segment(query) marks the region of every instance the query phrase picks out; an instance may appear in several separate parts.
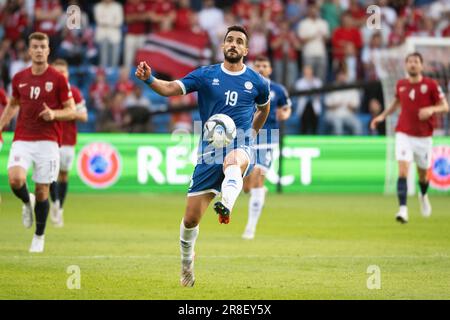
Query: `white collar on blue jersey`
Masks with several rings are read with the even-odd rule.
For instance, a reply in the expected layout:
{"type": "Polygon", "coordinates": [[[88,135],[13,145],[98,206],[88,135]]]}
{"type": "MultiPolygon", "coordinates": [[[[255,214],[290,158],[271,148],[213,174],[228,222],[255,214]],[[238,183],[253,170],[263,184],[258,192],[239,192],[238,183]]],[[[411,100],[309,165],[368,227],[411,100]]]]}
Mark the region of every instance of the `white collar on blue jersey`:
{"type": "Polygon", "coordinates": [[[229,75],[236,76],[241,75],[246,71],[247,67],[244,63],[243,68],[243,69],[239,71],[234,72],[232,71],[227,70],[224,66],[224,63],[221,63],[221,70],[225,73],[229,75]]]}

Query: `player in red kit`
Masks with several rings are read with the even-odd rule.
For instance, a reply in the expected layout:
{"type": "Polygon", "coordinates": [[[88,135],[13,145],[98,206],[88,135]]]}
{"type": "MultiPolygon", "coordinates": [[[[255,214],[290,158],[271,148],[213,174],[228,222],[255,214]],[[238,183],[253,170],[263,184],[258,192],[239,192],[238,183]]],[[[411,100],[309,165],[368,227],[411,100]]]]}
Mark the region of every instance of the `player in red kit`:
{"type": "Polygon", "coordinates": [[[370,128],[375,129],[377,124],[385,120],[386,116],[392,114],[397,108],[401,108],[396,130],[395,142],[396,156],[399,166],[399,175],[397,185],[397,192],[400,208],[396,216],[396,220],[402,223],[408,222],[408,213],[406,204],[407,194],[407,179],[410,163],[415,160],[417,166],[420,188],[419,199],[423,217],[430,217],[432,209],[427,193],[429,183],[428,181],[427,172],[431,164],[432,138],[435,119],[434,115],[449,112],[449,107],[442,90],[438,84],[432,79],[422,75],[423,67],[423,57],[418,53],[412,53],[407,56],[405,61],[408,78],[397,81],[395,101],[381,114],[372,120],[370,128]]]}
{"type": "MultiPolygon", "coordinates": [[[[50,195],[51,199],[50,218],[55,227],[63,227],[63,206],[68,187],[68,174],[72,167],[75,156],[75,147],[77,140],[77,128],[76,121],[87,122],[88,118],[86,106],[85,102],[79,89],[72,85],[71,89],[76,107],[76,113],[75,120],[71,121],[65,121],[61,122],[62,130],[62,139],[61,146],[59,150],[60,156],[60,161],[58,179],[50,185],[50,195]]],[[[51,65],[67,79],[69,79],[69,74],[68,63],[62,59],[57,59],[51,65]]]]}
{"type": "Polygon", "coordinates": [[[23,223],[26,228],[30,228],[33,223],[33,209],[36,217],[36,229],[29,252],[44,252],[44,232],[49,209],[48,195],[50,183],[56,180],[59,169],[59,146],[61,142],[61,126],[59,121],[73,120],[75,116],[75,105],[69,85],[65,77],[52,67],[48,65],[48,56],[50,52],[48,35],[36,31],[29,36],[28,51],[31,57],[32,66],[16,74],[12,80],[12,96],[0,119],[0,131],[4,128],[19,110],[17,122],[8,162],[8,173],[9,183],[14,194],[23,201],[22,216],[23,223]],[[29,193],[26,184],[27,170],[33,166],[33,180],[36,184],[35,195],[29,193]]]}
{"type": "MultiPolygon", "coordinates": [[[[7,106],[8,101],[6,93],[1,87],[0,90],[0,115],[2,114],[3,110],[3,108],[7,106]]],[[[3,143],[2,130],[0,130],[0,151],[1,151],[3,143]]]]}

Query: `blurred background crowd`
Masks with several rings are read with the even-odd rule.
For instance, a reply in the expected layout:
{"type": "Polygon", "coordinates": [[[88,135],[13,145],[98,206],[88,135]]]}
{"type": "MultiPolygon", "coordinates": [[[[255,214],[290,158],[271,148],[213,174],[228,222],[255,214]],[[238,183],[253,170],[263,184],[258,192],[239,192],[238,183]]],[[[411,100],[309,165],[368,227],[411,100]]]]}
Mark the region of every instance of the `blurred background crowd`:
{"type": "MultiPolygon", "coordinates": [[[[243,24],[250,33],[248,64],[259,55],[269,55],[273,68],[272,79],[285,85],[289,91],[316,89],[328,84],[346,84],[364,81],[364,89],[348,89],[322,94],[292,97],[294,112],[286,124],[286,134],[328,134],[385,135],[383,126],[373,133],[367,126],[371,118],[381,112],[384,107],[381,85],[377,81],[373,55],[380,49],[402,45],[407,37],[450,37],[450,1],[404,0],[387,1],[341,0],[237,0],[233,1],[191,0],[62,1],[58,0],[0,0],[0,89],[9,92],[11,79],[15,73],[30,65],[30,58],[27,53],[27,36],[34,31],[46,32],[51,38],[51,58],[65,58],[70,65],[71,83],[79,87],[83,93],[89,110],[89,123],[80,125],[79,130],[86,132],[169,132],[175,129],[192,131],[192,122],[199,119],[198,111],[171,112],[181,108],[196,107],[196,95],[168,98],[160,97],[133,77],[137,57],[151,57],[149,62],[161,78],[172,79],[181,76],[175,72],[182,65],[192,69],[196,65],[220,62],[223,58],[221,45],[227,27],[234,24],[243,24]],[[367,7],[376,3],[381,13],[380,28],[367,28],[367,7]],[[80,8],[79,28],[69,28],[66,20],[75,17],[65,14],[72,4],[80,8]],[[160,57],[164,63],[151,63],[160,57]]],[[[0,111],[4,106],[0,100],[0,111]]]]}

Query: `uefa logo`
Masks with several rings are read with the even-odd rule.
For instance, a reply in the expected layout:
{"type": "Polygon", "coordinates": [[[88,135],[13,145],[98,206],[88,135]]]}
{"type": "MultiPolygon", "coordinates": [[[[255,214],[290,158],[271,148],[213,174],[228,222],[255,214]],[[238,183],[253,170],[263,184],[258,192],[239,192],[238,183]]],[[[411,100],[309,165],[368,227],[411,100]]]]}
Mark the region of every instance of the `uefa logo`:
{"type": "Polygon", "coordinates": [[[430,170],[429,169],[430,185],[434,188],[440,190],[445,191],[450,189],[450,146],[437,146],[433,148],[432,155],[432,162],[430,170]]]}
{"type": "Polygon", "coordinates": [[[78,156],[78,160],[77,164],[78,174],[82,181],[87,185],[93,188],[100,189],[108,188],[116,182],[120,176],[121,172],[121,162],[120,155],[116,149],[110,144],[101,142],[94,142],[83,147],[78,156]]]}

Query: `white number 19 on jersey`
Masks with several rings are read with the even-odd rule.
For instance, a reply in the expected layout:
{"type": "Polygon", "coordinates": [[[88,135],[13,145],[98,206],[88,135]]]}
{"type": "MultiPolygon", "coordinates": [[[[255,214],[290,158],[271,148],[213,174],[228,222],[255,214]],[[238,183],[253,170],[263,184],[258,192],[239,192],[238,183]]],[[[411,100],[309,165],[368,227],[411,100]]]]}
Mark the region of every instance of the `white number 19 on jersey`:
{"type": "Polygon", "coordinates": [[[225,106],[226,105],[235,106],[237,102],[238,98],[238,93],[235,91],[231,91],[229,90],[225,92],[226,100],[225,106]]]}
{"type": "Polygon", "coordinates": [[[30,99],[38,99],[40,92],[40,87],[36,87],[32,86],[30,88],[30,99]]]}

